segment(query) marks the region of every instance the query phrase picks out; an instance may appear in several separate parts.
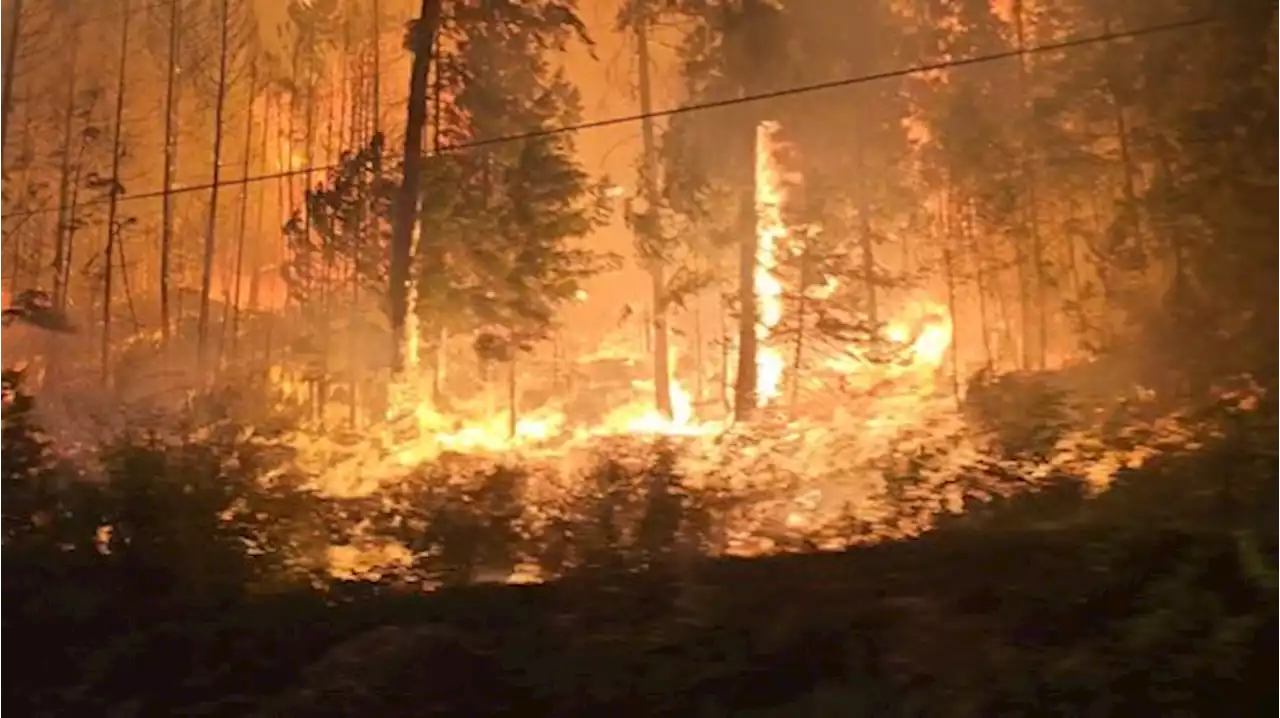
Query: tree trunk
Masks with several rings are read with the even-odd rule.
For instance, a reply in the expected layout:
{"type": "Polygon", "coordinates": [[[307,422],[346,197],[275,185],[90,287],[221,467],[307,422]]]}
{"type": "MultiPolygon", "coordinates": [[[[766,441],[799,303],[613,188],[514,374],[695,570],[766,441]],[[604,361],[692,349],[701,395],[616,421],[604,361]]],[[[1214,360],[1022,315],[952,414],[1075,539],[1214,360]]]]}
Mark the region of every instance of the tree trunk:
{"type": "Polygon", "coordinates": [[[987,304],[989,285],[986,267],[987,259],[983,244],[979,241],[970,221],[969,203],[960,204],[955,201],[955,190],[951,187],[948,191],[945,214],[947,242],[953,242],[959,236],[961,246],[968,249],[973,263],[975,286],[978,303],[979,317],[979,326],[984,354],[985,366],[990,370],[994,365],[994,353],[991,343],[990,313],[987,304]]]}
{"type": "MultiPolygon", "coordinates": [[[[1136,211],[1137,179],[1140,171],[1133,159],[1131,140],[1124,103],[1113,76],[1109,74],[1103,77],[1102,83],[1112,111],[1114,127],[1119,149],[1123,197],[1126,204],[1121,216],[1124,227],[1129,236],[1124,239],[1136,241],[1141,229],[1138,222],[1139,216],[1136,211]]],[[[1104,32],[1108,34],[1114,32],[1111,18],[1107,17],[1104,22],[1104,32]]]]}
{"type": "Polygon", "coordinates": [[[62,311],[67,308],[64,264],[69,261],[68,247],[73,230],[71,226],[73,219],[71,208],[71,197],[73,190],[72,146],[74,133],[78,68],[78,55],[81,25],[78,14],[71,8],[72,22],[69,37],[69,52],[63,122],[63,139],[59,180],[59,194],[58,217],[53,263],[54,278],[52,299],[55,307],[62,311]]]}
{"type": "Polygon", "coordinates": [[[728,414],[732,409],[729,386],[730,348],[731,331],[728,311],[729,301],[723,288],[718,295],[718,328],[720,353],[719,392],[719,397],[722,409],[728,414]]]}
{"type": "MultiPolygon", "coordinates": [[[[237,355],[241,305],[241,293],[245,259],[246,235],[248,228],[249,202],[249,186],[247,181],[242,187],[240,212],[236,246],[235,267],[232,279],[233,285],[233,293],[231,305],[230,340],[230,357],[234,361],[237,355]]],[[[246,130],[242,171],[242,177],[247,178],[251,168],[253,129],[255,120],[254,107],[257,90],[257,69],[256,64],[251,68],[249,81],[246,130]]]]}
{"type": "Polygon", "coordinates": [[[705,362],[704,307],[706,298],[705,292],[699,291],[695,298],[693,342],[695,374],[694,395],[697,403],[700,407],[706,399],[705,374],[704,367],[705,362]]]}
{"type": "MultiPolygon", "coordinates": [[[[43,213],[33,213],[16,223],[9,238],[13,246],[10,270],[10,296],[15,297],[22,289],[33,288],[38,289],[42,288],[40,282],[42,270],[42,255],[44,238],[38,227],[27,227],[28,223],[37,218],[43,218],[43,213]],[[27,253],[27,237],[31,240],[30,254],[27,253]],[[24,281],[29,270],[30,282],[24,281]]],[[[28,106],[22,114],[21,147],[19,156],[34,157],[33,114],[28,106]]],[[[28,162],[21,170],[21,178],[17,195],[21,197],[29,197],[33,185],[34,163],[28,162]]]]}
{"type": "Polygon", "coordinates": [[[12,28],[7,43],[7,49],[4,62],[2,99],[0,103],[2,114],[0,121],[0,148],[5,147],[12,107],[14,79],[15,79],[18,51],[21,41],[23,0],[14,0],[10,14],[13,18],[12,28]]]}
{"type": "MultiPolygon", "coordinates": [[[[382,130],[381,113],[381,74],[382,70],[381,55],[381,9],[380,0],[372,0],[371,7],[373,16],[372,21],[373,55],[372,82],[372,124],[374,135],[380,135],[382,130]]],[[[379,157],[375,157],[375,166],[380,167],[379,157]]]]}
{"type": "Polygon", "coordinates": [[[206,369],[210,315],[210,304],[216,243],[218,201],[220,186],[220,166],[223,137],[223,119],[228,80],[229,49],[229,0],[220,0],[220,30],[219,69],[214,118],[213,166],[209,202],[209,209],[204,243],[202,277],[198,322],[197,357],[198,369],[202,372],[206,369]]]}
{"type": "MultiPolygon", "coordinates": [[[[313,372],[310,378],[313,418],[323,423],[325,406],[322,398],[323,384],[323,372],[327,371],[328,355],[328,337],[316,331],[318,321],[328,325],[328,315],[322,310],[324,298],[328,290],[324,277],[327,266],[327,250],[322,245],[319,271],[314,273],[315,259],[312,255],[307,258],[309,285],[305,303],[301,308],[306,319],[307,331],[311,333],[310,339],[314,342],[318,333],[321,369],[319,378],[313,372]],[[317,309],[321,309],[321,316],[317,319],[317,309]],[[315,281],[316,274],[320,275],[320,282],[315,281]],[[322,302],[316,302],[317,292],[322,302]]],[[[317,74],[313,61],[308,61],[303,67],[304,109],[304,151],[302,208],[303,230],[308,247],[312,239],[313,219],[310,204],[310,198],[314,188],[314,170],[316,150],[316,96],[317,74]]],[[[302,39],[308,45],[316,44],[317,39],[311,27],[307,27],[302,39]]]]}
{"type": "Polygon", "coordinates": [[[173,179],[177,154],[176,124],[177,120],[177,82],[181,1],[175,0],[170,6],[169,29],[168,62],[166,85],[164,140],[164,161],[162,185],[162,214],[159,277],[159,298],[161,329],[164,342],[168,342],[172,328],[170,301],[171,264],[173,236],[173,179]]]}
{"type": "Polygon", "coordinates": [[[959,347],[957,342],[956,301],[957,294],[953,255],[950,246],[944,246],[943,255],[943,265],[947,296],[948,315],[952,326],[952,343],[949,349],[951,382],[953,397],[958,404],[960,397],[958,351],[959,347]]]}
{"type": "Polygon", "coordinates": [[[86,141],[82,138],[79,146],[70,184],[70,196],[67,206],[68,217],[65,238],[65,252],[60,270],[62,292],[60,309],[66,311],[68,304],[72,262],[74,257],[74,241],[77,230],[80,186],[82,173],[82,164],[86,141]]]}
{"type": "MultiPolygon", "coordinates": [[[[1034,362],[1034,368],[1044,369],[1047,361],[1048,333],[1047,286],[1043,264],[1043,243],[1040,235],[1038,189],[1036,166],[1024,138],[1024,149],[1021,155],[1022,175],[1026,184],[1027,196],[1026,208],[1030,243],[1030,279],[1033,285],[1036,305],[1034,328],[1034,353],[1024,351],[1034,362]]],[[[1027,123],[1026,132],[1034,128],[1034,117],[1028,82],[1029,73],[1028,69],[1029,57],[1025,52],[1025,36],[1023,0],[1013,0],[1017,47],[1019,51],[1019,87],[1027,123]]],[[[1024,326],[1024,348],[1030,343],[1030,327],[1024,326]]],[[[1030,318],[1024,315],[1024,323],[1030,322],[1030,318]]]]}
{"type": "Polygon", "coordinates": [[[517,354],[513,351],[507,361],[507,379],[508,433],[509,438],[514,440],[517,436],[519,415],[517,377],[517,354]]]}
{"type": "MultiPolygon", "coordinates": [[[[347,320],[348,331],[347,380],[349,393],[348,410],[348,425],[354,429],[360,425],[361,378],[364,373],[362,369],[362,344],[355,339],[360,323],[360,267],[364,250],[369,212],[369,187],[365,180],[366,174],[361,170],[358,181],[362,190],[354,235],[349,279],[351,304],[347,320]]],[[[362,48],[357,54],[356,71],[353,75],[349,144],[361,152],[367,147],[368,139],[367,135],[369,110],[366,92],[366,57],[362,48]]],[[[350,34],[351,26],[350,21],[344,25],[344,31],[350,34]]]]}
{"type": "Polygon", "coordinates": [[[877,267],[875,253],[875,240],[872,229],[870,213],[869,184],[865,179],[867,174],[864,149],[861,141],[855,139],[858,182],[858,199],[857,211],[859,226],[859,247],[865,292],[866,314],[870,328],[878,336],[880,329],[877,280],[877,267]]]}
{"type": "MultiPolygon", "coordinates": [[[[661,237],[641,237],[641,243],[649,242],[644,253],[650,278],[653,309],[652,313],[654,386],[656,408],[668,420],[672,417],[669,334],[668,327],[668,305],[664,265],[666,258],[660,255],[661,237]]],[[[646,220],[642,231],[659,233],[657,209],[659,198],[657,176],[659,171],[652,108],[648,30],[649,18],[642,2],[635,21],[638,50],[639,78],[639,92],[644,159],[643,190],[646,196],[646,220]]]]}
{"type": "MultiPolygon", "coordinates": [[[[955,227],[956,213],[955,204],[952,200],[952,189],[948,187],[946,198],[943,202],[939,224],[942,231],[942,273],[947,289],[947,319],[951,319],[951,346],[947,352],[951,357],[951,394],[958,405],[960,401],[960,345],[955,338],[960,336],[956,313],[956,284],[955,253],[950,250],[956,238],[955,227]]],[[[991,347],[987,346],[987,366],[991,365],[991,347]]],[[[986,324],[982,324],[983,342],[987,342],[986,324]]],[[[982,290],[979,286],[979,297],[982,290]]]]}
{"type": "Polygon", "coordinates": [[[808,299],[805,290],[808,285],[810,256],[809,251],[808,237],[806,236],[800,259],[800,275],[795,314],[796,328],[792,362],[791,375],[790,408],[793,415],[799,405],[802,368],[804,359],[805,323],[808,312],[808,299]]]}
{"type": "Polygon", "coordinates": [[[113,264],[113,255],[119,238],[118,203],[120,186],[119,175],[122,156],[123,118],[126,85],[130,19],[130,0],[124,0],[121,42],[112,150],[112,162],[107,219],[107,238],[104,256],[104,272],[102,306],[102,324],[100,358],[101,364],[101,379],[104,386],[109,383],[110,371],[113,264]]]}
{"type": "MultiPolygon", "coordinates": [[[[257,196],[257,210],[254,224],[256,237],[251,246],[250,257],[250,280],[248,294],[248,306],[251,312],[255,312],[259,309],[261,300],[261,279],[264,268],[264,243],[268,241],[269,235],[266,226],[267,184],[259,181],[257,196]]],[[[269,122],[271,118],[270,105],[270,92],[264,96],[262,128],[259,151],[259,160],[260,172],[264,177],[270,173],[269,162],[269,122]]]]}
{"type": "Polygon", "coordinates": [[[735,381],[734,404],[734,417],[736,421],[747,421],[753,416],[757,399],[757,370],[756,363],[758,348],[756,327],[759,320],[755,282],[755,271],[757,263],[758,240],[754,189],[748,189],[750,201],[742,203],[742,209],[739,221],[739,278],[738,297],[739,303],[737,371],[735,381]]]}
{"type": "Polygon", "coordinates": [[[389,274],[389,291],[392,340],[392,371],[397,373],[403,370],[405,331],[408,308],[408,285],[412,255],[413,226],[417,213],[426,107],[427,73],[440,14],[440,0],[422,0],[420,15],[411,32],[413,57],[412,61],[403,158],[404,167],[403,178],[394,207],[389,274]]]}

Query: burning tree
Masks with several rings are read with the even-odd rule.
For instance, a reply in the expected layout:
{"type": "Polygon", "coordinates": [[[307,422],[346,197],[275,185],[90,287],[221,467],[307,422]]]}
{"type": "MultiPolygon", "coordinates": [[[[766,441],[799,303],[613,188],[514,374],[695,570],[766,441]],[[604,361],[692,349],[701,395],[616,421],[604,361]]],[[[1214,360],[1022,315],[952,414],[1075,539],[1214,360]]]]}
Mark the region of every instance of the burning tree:
{"type": "MultiPolygon", "coordinates": [[[[434,59],[432,127],[436,153],[420,162],[422,187],[415,227],[406,367],[412,370],[422,362],[424,347],[437,349],[447,334],[470,334],[484,377],[494,362],[508,365],[508,395],[514,396],[515,358],[550,335],[558,305],[579,295],[581,280],[603,267],[600,257],[571,245],[604,219],[603,192],[578,165],[571,137],[553,134],[485,144],[487,140],[570,124],[579,114],[577,90],[545,58],[550,49],[563,49],[579,30],[581,23],[554,2],[543,6],[459,7],[457,20],[441,32],[439,56],[434,59]],[[482,143],[484,147],[443,153],[449,144],[482,143]]],[[[404,168],[376,166],[382,151],[381,140],[347,155],[325,183],[308,193],[306,208],[285,229],[295,250],[290,267],[291,284],[300,300],[315,302],[328,290],[305,290],[309,285],[328,286],[337,271],[360,274],[374,299],[385,296],[387,242],[393,191],[404,168]]],[[[428,362],[434,367],[433,400],[440,403],[439,361],[428,362]]]]}

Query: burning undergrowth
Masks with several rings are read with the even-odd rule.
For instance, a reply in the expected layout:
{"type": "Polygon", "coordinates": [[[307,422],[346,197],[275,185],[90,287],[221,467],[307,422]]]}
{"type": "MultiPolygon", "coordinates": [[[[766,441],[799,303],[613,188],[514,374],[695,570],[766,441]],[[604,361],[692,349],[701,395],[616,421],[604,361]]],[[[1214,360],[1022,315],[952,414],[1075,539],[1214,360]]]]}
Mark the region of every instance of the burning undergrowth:
{"type": "Polygon", "coordinates": [[[835,550],[855,544],[916,536],[974,505],[1067,481],[1087,493],[1103,492],[1118,475],[1164,453],[1196,448],[1213,431],[1181,415],[1151,416],[1117,435],[1089,412],[1064,408],[1051,418],[1060,425],[1038,444],[1012,443],[998,417],[975,400],[959,408],[952,397],[933,393],[888,393],[845,404],[821,420],[765,411],[749,426],[691,422],[663,427],[650,420],[635,420],[627,427],[527,437],[452,450],[435,436],[429,452],[417,440],[372,451],[368,444],[282,437],[293,457],[290,470],[300,471],[317,497],[355,519],[312,565],[343,578],[396,575],[431,584],[478,580],[537,580],[614,563],[637,565],[676,555],[763,555],[782,551],[835,550]]]}
{"type": "MultiPolygon", "coordinates": [[[[1056,430],[1013,440],[1002,416],[976,387],[961,409],[949,395],[886,394],[847,404],[820,421],[765,411],[750,425],[691,424],[666,431],[593,431],[552,440],[415,455],[403,446],[372,446],[389,434],[372,431],[366,441],[347,441],[282,426],[252,428],[227,418],[185,433],[134,432],[97,449],[97,471],[107,481],[82,481],[83,466],[72,472],[36,427],[29,398],[10,392],[5,412],[6,540],[54,533],[62,547],[107,555],[190,550],[196,534],[218,543],[221,554],[246,554],[262,576],[387,580],[420,587],[481,581],[537,581],[585,570],[638,568],[699,557],[821,550],[918,535],[990,501],[1069,483],[1085,493],[1104,491],[1118,476],[1164,456],[1196,451],[1221,436],[1224,423],[1165,412],[1147,399],[1126,404],[1124,420],[1069,408],[1055,414],[1056,430]],[[163,522],[177,537],[167,549],[141,540],[163,522]]],[[[1236,414],[1257,408],[1257,393],[1223,394],[1236,414]]]]}

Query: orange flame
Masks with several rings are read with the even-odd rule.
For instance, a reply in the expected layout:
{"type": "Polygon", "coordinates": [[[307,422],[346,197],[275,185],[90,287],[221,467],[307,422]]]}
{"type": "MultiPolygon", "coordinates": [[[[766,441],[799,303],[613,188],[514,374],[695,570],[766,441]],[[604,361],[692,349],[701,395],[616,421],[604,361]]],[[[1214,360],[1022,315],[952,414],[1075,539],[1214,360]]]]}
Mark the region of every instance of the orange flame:
{"type": "Polygon", "coordinates": [[[779,396],[785,362],[781,352],[768,344],[769,337],[782,318],[783,309],[781,284],[773,274],[776,264],[777,244],[788,235],[781,210],[786,197],[776,158],[775,136],[779,128],[776,122],[762,122],[757,128],[755,162],[755,198],[757,222],[757,244],[754,276],[759,316],[755,331],[759,345],[756,358],[757,372],[756,400],[761,407],[779,396]]]}

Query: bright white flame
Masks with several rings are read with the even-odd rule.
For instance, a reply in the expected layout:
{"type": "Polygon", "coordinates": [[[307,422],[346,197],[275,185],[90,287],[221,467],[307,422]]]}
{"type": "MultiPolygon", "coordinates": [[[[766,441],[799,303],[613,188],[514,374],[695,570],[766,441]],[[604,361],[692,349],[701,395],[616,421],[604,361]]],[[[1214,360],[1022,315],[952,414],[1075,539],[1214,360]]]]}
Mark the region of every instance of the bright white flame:
{"type": "Polygon", "coordinates": [[[754,278],[759,316],[756,326],[758,345],[756,361],[757,367],[757,403],[763,406],[779,396],[785,362],[781,352],[767,343],[772,331],[780,322],[783,314],[782,285],[775,276],[777,244],[787,236],[787,229],[782,219],[782,206],[785,200],[785,193],[776,159],[775,135],[779,126],[774,122],[763,122],[757,127],[755,169],[755,198],[757,222],[757,245],[754,278]]]}

